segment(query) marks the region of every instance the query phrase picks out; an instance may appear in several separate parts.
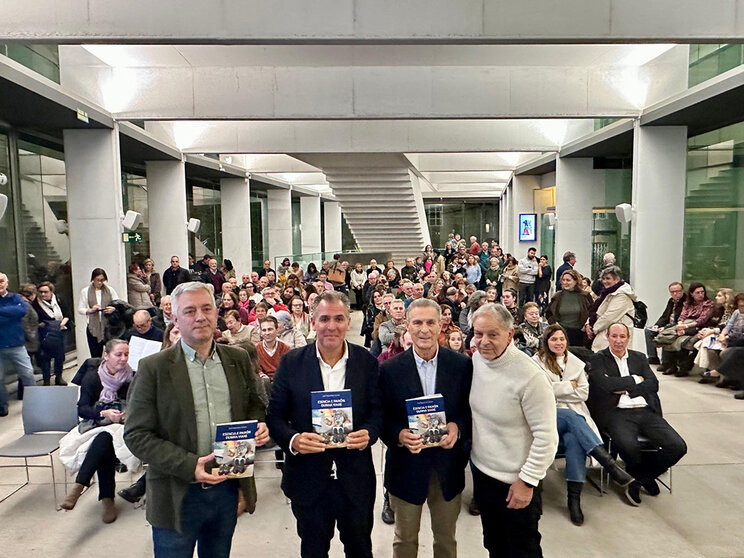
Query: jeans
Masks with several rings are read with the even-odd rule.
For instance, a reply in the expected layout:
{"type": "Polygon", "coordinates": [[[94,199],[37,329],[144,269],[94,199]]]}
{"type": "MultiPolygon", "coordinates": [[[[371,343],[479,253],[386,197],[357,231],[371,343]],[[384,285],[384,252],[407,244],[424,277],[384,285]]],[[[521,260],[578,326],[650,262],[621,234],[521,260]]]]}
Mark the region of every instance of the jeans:
{"type": "Polygon", "coordinates": [[[8,348],[0,348],[0,409],[7,409],[8,405],[8,399],[4,376],[9,369],[8,363],[12,363],[18,375],[20,383],[24,386],[31,386],[35,384],[33,373],[33,367],[25,346],[21,346],[8,348]]]}
{"type": "Polygon", "coordinates": [[[199,558],[229,558],[232,539],[237,519],[238,481],[228,480],[205,489],[201,483],[190,484],[181,505],[181,532],[175,530],[153,527],[154,558],[192,558],[196,545],[199,558]]]}
{"type": "Polygon", "coordinates": [[[584,482],[586,475],[586,457],[591,450],[602,444],[601,440],[589,426],[584,417],[572,410],[564,408],[557,408],[557,424],[560,441],[565,449],[566,468],[564,474],[566,480],[573,482],[584,482]]]}

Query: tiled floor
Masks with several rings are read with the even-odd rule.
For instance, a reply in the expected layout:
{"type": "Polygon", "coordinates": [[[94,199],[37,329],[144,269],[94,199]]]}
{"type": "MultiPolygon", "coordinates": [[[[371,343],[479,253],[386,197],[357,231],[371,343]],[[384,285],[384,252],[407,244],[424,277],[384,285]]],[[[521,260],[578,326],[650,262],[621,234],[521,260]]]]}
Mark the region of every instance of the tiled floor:
{"type": "MultiPolygon", "coordinates": [[[[674,494],[664,491],[656,498],[645,496],[641,507],[630,507],[614,488],[602,498],[589,484],[585,489],[582,503],[587,522],[581,527],[571,525],[565,506],[565,484],[559,471],[550,470],[544,484],[544,515],[540,525],[545,557],[618,557],[627,558],[744,557],[744,401],[733,400],[732,391],[698,385],[695,378],[660,377],[662,402],[667,420],[686,438],[690,453],[674,468],[674,494]]],[[[57,513],[53,508],[48,471],[32,471],[32,484],[0,504],[0,557],[80,557],[110,555],[131,558],[152,555],[151,532],[144,518],[144,512],[117,498],[121,517],[112,525],[102,524],[95,488],[82,496],[75,510],[57,513]]],[[[240,518],[233,543],[233,557],[296,557],[300,548],[291,511],[279,489],[280,476],[272,464],[257,465],[259,500],[256,514],[240,518]]],[[[470,558],[484,558],[479,518],[469,516],[464,506],[458,522],[459,556],[470,558]]],[[[391,557],[393,528],[379,521],[382,489],[380,485],[373,539],[375,556],[391,557]]],[[[10,416],[0,420],[0,445],[22,434],[19,402],[12,402],[10,416]]],[[[20,470],[2,469],[0,473],[0,498],[24,475],[20,470]]],[[[432,538],[425,513],[420,544],[420,557],[432,557],[432,538]]],[[[331,557],[343,557],[342,546],[334,539],[331,557]]],[[[354,313],[351,333],[359,332],[359,313],[354,313]]],[[[127,473],[118,478],[120,489],[132,481],[127,473]]],[[[373,453],[380,472],[380,446],[373,453]]],[[[470,499],[471,487],[467,485],[464,502],[470,499]]],[[[348,338],[357,343],[355,334],[348,338]]]]}

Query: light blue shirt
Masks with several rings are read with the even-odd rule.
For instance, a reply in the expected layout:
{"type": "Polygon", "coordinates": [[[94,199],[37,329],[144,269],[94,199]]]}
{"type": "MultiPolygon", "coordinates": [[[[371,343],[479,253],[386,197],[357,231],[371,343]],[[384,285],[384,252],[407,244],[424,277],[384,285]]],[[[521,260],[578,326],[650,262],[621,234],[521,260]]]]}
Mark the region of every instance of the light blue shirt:
{"type": "Polygon", "coordinates": [[[417,354],[414,347],[413,353],[418,373],[425,396],[430,396],[436,394],[436,378],[438,358],[438,347],[437,352],[431,360],[426,361],[417,354]]]}

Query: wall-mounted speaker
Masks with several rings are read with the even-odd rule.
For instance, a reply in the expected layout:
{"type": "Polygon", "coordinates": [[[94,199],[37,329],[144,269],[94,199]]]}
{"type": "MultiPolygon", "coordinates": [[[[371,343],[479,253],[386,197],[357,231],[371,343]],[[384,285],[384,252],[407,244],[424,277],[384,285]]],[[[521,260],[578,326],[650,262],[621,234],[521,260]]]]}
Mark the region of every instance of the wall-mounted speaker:
{"type": "Polygon", "coordinates": [[[139,226],[142,222],[142,214],[135,211],[130,210],[123,216],[122,224],[125,230],[130,231],[135,231],[139,226]]]}
{"type": "Polygon", "coordinates": [[[620,223],[627,223],[631,222],[632,218],[632,207],[629,203],[624,203],[616,206],[615,211],[617,218],[620,223]]]}
{"type": "Polygon", "coordinates": [[[200,228],[201,222],[199,219],[194,218],[190,218],[187,224],[187,230],[192,233],[197,234],[200,228]]]}

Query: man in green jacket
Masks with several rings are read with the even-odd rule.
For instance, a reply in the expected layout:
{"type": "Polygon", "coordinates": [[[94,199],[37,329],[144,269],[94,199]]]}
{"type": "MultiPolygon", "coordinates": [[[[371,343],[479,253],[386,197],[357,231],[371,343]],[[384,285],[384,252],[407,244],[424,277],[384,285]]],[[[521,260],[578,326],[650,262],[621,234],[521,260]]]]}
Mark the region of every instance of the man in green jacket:
{"type": "Polygon", "coordinates": [[[268,431],[264,423],[265,409],[259,397],[259,382],[247,353],[237,348],[215,344],[213,340],[217,319],[214,297],[203,282],[178,284],[171,295],[173,321],[181,332],[181,340],[172,347],[141,361],[129,400],[124,439],[131,452],[147,464],[147,520],[153,526],[154,557],[192,556],[197,542],[200,556],[228,558],[237,516],[238,490],[243,492],[249,513],[255,510],[256,492],[253,477],[233,481],[212,472],[215,429],[217,424],[245,420],[260,420],[256,434],[256,444],[261,445],[268,441],[268,431]]]}

